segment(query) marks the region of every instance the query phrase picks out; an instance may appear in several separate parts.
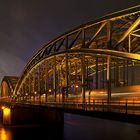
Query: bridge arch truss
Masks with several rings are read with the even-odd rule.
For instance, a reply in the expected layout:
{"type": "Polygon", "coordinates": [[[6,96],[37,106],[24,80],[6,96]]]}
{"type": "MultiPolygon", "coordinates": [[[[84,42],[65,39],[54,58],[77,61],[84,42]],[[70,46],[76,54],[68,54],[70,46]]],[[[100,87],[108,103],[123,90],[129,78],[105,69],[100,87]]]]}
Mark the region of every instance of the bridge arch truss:
{"type": "MultiPolygon", "coordinates": [[[[106,92],[106,98],[108,101],[111,100],[111,94],[112,88],[122,87],[140,84],[140,80],[137,74],[139,70],[140,50],[140,5],[135,7],[131,8],[108,15],[82,25],[58,37],[51,41],[47,44],[33,56],[26,66],[18,82],[14,91],[14,95],[16,100],[22,100],[50,102],[86,102],[90,94],[94,94],[94,91],[104,89],[106,92]]],[[[94,100],[93,96],[90,100],[94,100]]]]}

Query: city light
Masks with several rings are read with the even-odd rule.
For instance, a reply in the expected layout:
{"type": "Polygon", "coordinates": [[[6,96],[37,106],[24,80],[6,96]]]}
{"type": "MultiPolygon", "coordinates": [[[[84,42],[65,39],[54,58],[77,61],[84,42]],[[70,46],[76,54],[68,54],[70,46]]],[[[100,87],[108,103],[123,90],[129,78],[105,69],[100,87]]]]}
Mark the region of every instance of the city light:
{"type": "Polygon", "coordinates": [[[80,86],[77,85],[74,87],[78,88],[80,86]]]}
{"type": "Polygon", "coordinates": [[[49,89],[49,93],[50,92],[53,90],[49,89]]]}

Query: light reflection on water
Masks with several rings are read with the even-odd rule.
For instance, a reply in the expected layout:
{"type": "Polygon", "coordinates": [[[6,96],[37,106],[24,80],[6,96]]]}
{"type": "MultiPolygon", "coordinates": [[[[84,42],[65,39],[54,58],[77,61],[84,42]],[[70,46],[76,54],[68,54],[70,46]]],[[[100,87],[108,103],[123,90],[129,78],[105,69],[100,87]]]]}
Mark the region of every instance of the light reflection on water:
{"type": "Polygon", "coordinates": [[[77,115],[74,115],[66,113],[64,118],[64,126],[62,127],[54,127],[31,125],[23,125],[4,127],[0,124],[0,140],[52,140],[56,139],[65,140],[115,140],[139,140],[140,138],[140,125],[125,123],[114,121],[107,120],[94,118],[81,116],[77,115]]]}
{"type": "Polygon", "coordinates": [[[7,129],[3,128],[3,126],[0,126],[0,140],[12,140],[11,135],[11,131],[7,129]]]}
{"type": "Polygon", "coordinates": [[[3,125],[0,125],[0,140],[53,140],[57,138],[61,140],[63,140],[63,127],[50,126],[38,125],[22,125],[8,126],[4,127],[3,125]]]}

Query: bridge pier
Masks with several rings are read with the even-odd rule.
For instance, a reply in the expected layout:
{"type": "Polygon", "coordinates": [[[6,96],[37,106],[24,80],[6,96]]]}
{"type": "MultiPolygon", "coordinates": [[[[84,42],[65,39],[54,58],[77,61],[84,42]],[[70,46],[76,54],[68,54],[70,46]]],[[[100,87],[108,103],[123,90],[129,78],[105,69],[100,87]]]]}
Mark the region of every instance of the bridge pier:
{"type": "Polygon", "coordinates": [[[62,127],[64,120],[64,113],[59,111],[53,110],[50,108],[31,107],[19,107],[15,106],[13,107],[2,107],[2,109],[0,109],[0,120],[3,124],[4,125],[16,125],[33,124],[50,125],[61,125],[62,127]]]}

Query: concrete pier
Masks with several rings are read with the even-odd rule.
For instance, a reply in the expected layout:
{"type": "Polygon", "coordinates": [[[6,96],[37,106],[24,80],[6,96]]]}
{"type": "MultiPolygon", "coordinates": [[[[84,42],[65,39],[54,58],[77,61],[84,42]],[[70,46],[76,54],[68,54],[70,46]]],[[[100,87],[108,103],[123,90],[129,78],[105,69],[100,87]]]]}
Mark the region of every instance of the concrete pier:
{"type": "Polygon", "coordinates": [[[31,107],[19,107],[13,106],[15,107],[2,107],[2,109],[0,109],[0,118],[1,122],[5,125],[13,125],[30,124],[35,124],[52,125],[63,125],[64,119],[64,113],[56,110],[52,110],[51,108],[47,108],[31,107]]]}

